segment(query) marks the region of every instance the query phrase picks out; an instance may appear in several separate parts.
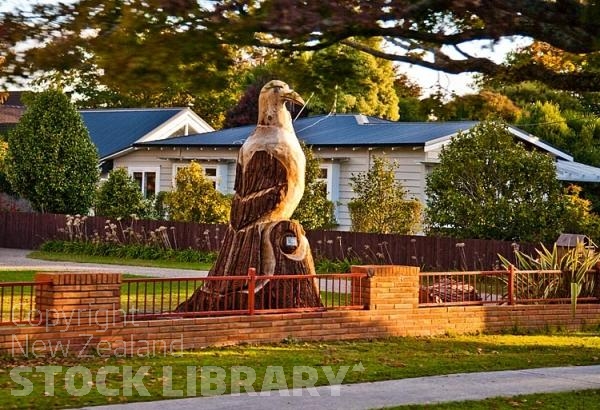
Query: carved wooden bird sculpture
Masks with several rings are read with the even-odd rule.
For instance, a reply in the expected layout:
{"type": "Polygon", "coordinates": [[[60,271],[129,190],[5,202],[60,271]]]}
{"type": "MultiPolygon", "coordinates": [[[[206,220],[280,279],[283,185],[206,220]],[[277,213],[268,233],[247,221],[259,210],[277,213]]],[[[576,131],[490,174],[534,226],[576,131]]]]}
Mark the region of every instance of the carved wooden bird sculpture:
{"type": "Polygon", "coordinates": [[[231,225],[236,231],[251,224],[291,218],[303,195],[306,160],[293,128],[290,114],[285,105],[287,101],[304,105],[302,98],[285,83],[277,79],[267,83],[262,89],[258,100],[259,110],[257,127],[242,146],[238,158],[235,183],[235,192],[231,212],[231,225]]]}
{"type": "Polygon", "coordinates": [[[281,81],[269,81],[262,89],[259,98],[259,114],[257,127],[241,147],[237,163],[234,195],[228,228],[216,261],[208,276],[243,276],[243,279],[226,282],[209,281],[195,291],[191,298],[178,306],[177,311],[227,310],[236,309],[254,302],[255,308],[322,307],[319,291],[315,278],[304,278],[294,281],[272,281],[275,275],[314,275],[314,264],[308,241],[300,224],[289,220],[300,201],[304,192],[306,159],[294,131],[290,114],[285,105],[288,101],[304,105],[302,98],[281,81]],[[252,267],[257,273],[254,289],[254,300],[250,296],[249,282],[246,278],[252,267]]]}

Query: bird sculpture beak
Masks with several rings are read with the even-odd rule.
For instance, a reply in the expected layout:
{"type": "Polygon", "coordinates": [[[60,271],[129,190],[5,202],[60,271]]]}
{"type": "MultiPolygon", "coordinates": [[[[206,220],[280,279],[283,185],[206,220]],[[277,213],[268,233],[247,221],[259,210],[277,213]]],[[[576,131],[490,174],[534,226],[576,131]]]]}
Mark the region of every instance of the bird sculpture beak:
{"type": "Polygon", "coordinates": [[[304,100],[302,98],[299,94],[292,90],[289,90],[289,91],[283,94],[282,96],[285,101],[289,101],[295,104],[302,106],[306,105],[305,104],[304,100]]]}

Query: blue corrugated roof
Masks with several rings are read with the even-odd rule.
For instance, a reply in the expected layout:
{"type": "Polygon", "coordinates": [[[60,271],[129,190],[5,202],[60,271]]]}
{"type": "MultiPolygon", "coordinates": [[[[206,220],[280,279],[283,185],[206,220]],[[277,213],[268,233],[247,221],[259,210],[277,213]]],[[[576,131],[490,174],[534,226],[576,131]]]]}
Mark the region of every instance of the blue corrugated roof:
{"type": "Polygon", "coordinates": [[[118,109],[84,110],[80,111],[84,122],[89,132],[91,139],[98,149],[100,158],[103,158],[132,146],[135,142],[183,110],[183,108],[170,108],[166,109],[118,109]]]}
{"type": "MultiPolygon", "coordinates": [[[[309,145],[320,146],[352,146],[375,145],[423,145],[427,142],[462,131],[466,131],[476,125],[478,121],[434,122],[422,122],[418,123],[396,122],[360,115],[342,114],[344,115],[319,116],[303,118],[294,122],[294,126],[297,136],[309,145]]],[[[241,145],[254,129],[255,125],[250,125],[211,132],[143,143],[139,145],[187,146],[230,146],[241,145]]]]}

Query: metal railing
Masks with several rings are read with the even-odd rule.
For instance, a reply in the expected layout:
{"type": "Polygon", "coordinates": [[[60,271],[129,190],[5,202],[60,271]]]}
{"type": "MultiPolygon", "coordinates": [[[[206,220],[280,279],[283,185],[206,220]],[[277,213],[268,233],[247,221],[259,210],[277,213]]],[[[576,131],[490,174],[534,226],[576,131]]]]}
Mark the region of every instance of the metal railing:
{"type": "Polygon", "coordinates": [[[305,275],[285,275],[265,276],[257,275],[254,269],[250,269],[246,276],[233,276],[182,278],[146,278],[124,279],[121,289],[121,307],[126,315],[139,319],[144,318],[241,315],[351,309],[364,309],[365,301],[362,289],[368,275],[361,273],[305,275]],[[319,292],[311,299],[309,294],[319,292]],[[189,302],[193,294],[195,302],[189,302]]]}
{"type": "MultiPolygon", "coordinates": [[[[506,270],[457,272],[450,272],[420,273],[419,306],[437,306],[499,304],[571,303],[570,277],[567,273],[557,270],[517,270],[513,265],[506,270]]],[[[578,303],[600,303],[600,273],[591,270],[583,282],[583,289],[577,299],[578,303]]]]}
{"type": "Polygon", "coordinates": [[[496,304],[507,301],[507,293],[508,289],[507,282],[507,275],[505,271],[470,271],[466,272],[450,272],[420,273],[420,280],[419,299],[420,305],[425,306],[431,305],[436,306],[441,304],[448,305],[496,304]]]}
{"type": "Polygon", "coordinates": [[[35,304],[36,293],[40,291],[43,286],[48,286],[51,282],[8,282],[0,283],[0,325],[16,325],[20,324],[33,323],[37,322],[36,303],[35,304]]]}

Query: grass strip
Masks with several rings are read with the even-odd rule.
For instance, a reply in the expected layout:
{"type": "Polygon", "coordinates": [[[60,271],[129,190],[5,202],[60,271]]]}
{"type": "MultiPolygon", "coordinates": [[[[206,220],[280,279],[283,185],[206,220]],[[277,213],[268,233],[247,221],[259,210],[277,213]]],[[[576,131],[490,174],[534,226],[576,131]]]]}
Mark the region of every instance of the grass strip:
{"type": "Polygon", "coordinates": [[[176,269],[199,270],[209,270],[213,264],[198,262],[182,262],[162,260],[133,259],[102,256],[96,256],[66,253],[34,251],[27,255],[29,258],[53,261],[67,261],[81,263],[88,263],[111,264],[131,266],[138,266],[176,269]]]}
{"type": "Polygon", "coordinates": [[[556,409],[588,409],[597,408],[600,401],[600,390],[596,389],[569,392],[553,393],[546,393],[492,398],[479,401],[466,401],[435,404],[398,406],[386,408],[386,410],[419,410],[423,409],[432,410],[461,410],[465,409],[474,410],[487,410],[491,409],[498,410],[520,409],[533,410],[556,409]]]}

